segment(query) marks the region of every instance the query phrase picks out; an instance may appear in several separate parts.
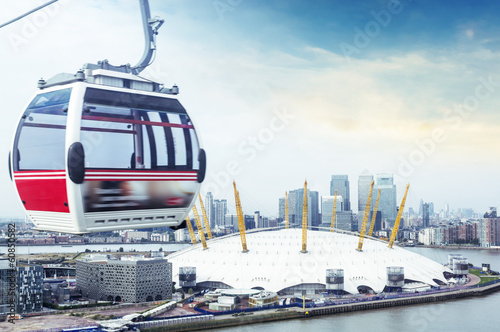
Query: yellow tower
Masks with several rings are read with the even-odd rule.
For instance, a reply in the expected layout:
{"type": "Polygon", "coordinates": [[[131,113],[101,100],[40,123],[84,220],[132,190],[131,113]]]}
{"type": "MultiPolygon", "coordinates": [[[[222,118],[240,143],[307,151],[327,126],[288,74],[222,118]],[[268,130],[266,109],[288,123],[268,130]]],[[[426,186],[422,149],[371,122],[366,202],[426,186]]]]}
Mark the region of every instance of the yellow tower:
{"type": "Polygon", "coordinates": [[[201,223],[199,215],[195,203],[192,208],[196,223],[198,230],[199,235],[203,246],[203,249],[207,249],[208,248],[207,246],[203,228],[201,223]]]}
{"type": "Polygon", "coordinates": [[[336,189],[335,193],[333,205],[332,211],[331,224],[331,232],[334,232],[336,217],[336,201],[337,191],[336,189]]]}
{"type": "Polygon", "coordinates": [[[242,252],[248,252],[246,238],[246,232],[243,213],[242,210],[240,199],[239,192],[237,191],[235,181],[233,181],[234,193],[235,197],[236,207],[238,222],[239,230],[242,246],[242,252]]]}
{"type": "Polygon", "coordinates": [[[308,215],[307,188],[307,181],[306,179],[304,186],[303,206],[302,223],[302,248],[301,252],[304,253],[308,252],[307,251],[307,235],[308,215]]]}
{"type": "Polygon", "coordinates": [[[201,207],[202,212],[204,220],[206,231],[207,229],[207,234],[209,239],[212,239],[212,235],[210,227],[210,225],[204,205],[202,201],[201,195],[199,194],[200,207],[201,207]]]}
{"type": "Polygon", "coordinates": [[[193,228],[188,214],[185,219],[186,220],[186,224],[188,228],[189,232],[192,242],[192,244],[196,244],[197,243],[193,228]]]}
{"type": "Polygon", "coordinates": [[[373,233],[375,221],[376,221],[376,216],[378,208],[379,201],[381,190],[380,188],[378,191],[378,193],[375,206],[374,209],[372,219],[370,226],[369,232],[368,235],[369,236],[371,237],[373,233]]]}
{"type": "Polygon", "coordinates": [[[389,242],[389,248],[392,248],[398,231],[400,222],[402,216],[405,203],[409,187],[409,184],[408,184],[398,212],[397,216],[392,232],[389,242]]]}
{"type": "Polygon", "coordinates": [[[371,185],[371,186],[367,200],[367,201],[364,214],[363,221],[361,228],[357,250],[362,252],[362,249],[364,241],[365,234],[366,232],[367,222],[369,218],[369,214],[371,206],[371,200],[374,183],[372,180],[371,185]]]}

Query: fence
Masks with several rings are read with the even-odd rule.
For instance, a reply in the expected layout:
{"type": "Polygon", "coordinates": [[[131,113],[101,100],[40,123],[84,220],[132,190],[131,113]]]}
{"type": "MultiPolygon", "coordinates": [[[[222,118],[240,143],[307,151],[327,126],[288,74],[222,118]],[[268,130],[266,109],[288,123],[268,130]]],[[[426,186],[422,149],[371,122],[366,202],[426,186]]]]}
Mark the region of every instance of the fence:
{"type": "Polygon", "coordinates": [[[129,326],[140,328],[145,328],[165,326],[188,323],[201,322],[215,319],[214,318],[214,315],[198,315],[196,316],[187,316],[175,318],[163,319],[146,321],[142,322],[134,323],[129,326]]]}

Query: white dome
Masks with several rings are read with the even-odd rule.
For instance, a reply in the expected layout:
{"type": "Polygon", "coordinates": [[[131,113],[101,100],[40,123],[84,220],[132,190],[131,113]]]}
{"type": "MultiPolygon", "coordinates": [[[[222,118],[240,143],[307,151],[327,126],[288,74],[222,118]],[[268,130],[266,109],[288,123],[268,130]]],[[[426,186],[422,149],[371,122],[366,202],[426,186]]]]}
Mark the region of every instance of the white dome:
{"type": "Polygon", "coordinates": [[[354,234],[308,230],[307,253],[301,253],[302,229],[269,229],[248,232],[246,236],[249,251],[243,254],[239,233],[214,239],[207,241],[208,249],[204,250],[200,243],[167,256],[173,266],[173,280],[178,284],[179,266],[195,266],[197,271],[196,282],[221,282],[234,288],[262,288],[270,291],[279,292],[286,288],[306,284],[319,284],[326,285],[326,269],[344,269],[344,290],[353,294],[358,293],[358,286],[367,286],[377,293],[382,292],[386,284],[387,278],[386,268],[390,266],[404,267],[404,278],[423,283],[432,286],[438,286],[436,280],[446,284],[443,272],[451,272],[449,269],[434,261],[399,247],[389,248],[387,242],[365,237],[362,253],[357,251],[359,237],[354,234]]]}

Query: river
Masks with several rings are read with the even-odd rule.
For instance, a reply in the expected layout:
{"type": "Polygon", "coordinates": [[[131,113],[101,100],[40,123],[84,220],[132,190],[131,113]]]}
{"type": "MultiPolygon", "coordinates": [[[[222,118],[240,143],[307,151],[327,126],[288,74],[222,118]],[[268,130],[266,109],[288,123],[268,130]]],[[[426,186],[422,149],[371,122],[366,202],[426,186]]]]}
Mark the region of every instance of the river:
{"type": "MultiPolygon", "coordinates": [[[[31,246],[16,246],[16,254],[20,255],[24,255],[29,253],[33,254],[42,253],[73,253],[84,252],[86,249],[98,251],[105,251],[110,250],[114,253],[122,247],[126,253],[133,250],[138,251],[158,251],[161,247],[164,252],[171,252],[183,249],[191,244],[171,243],[150,243],[128,244],[118,243],[120,244],[96,244],[74,245],[53,245],[31,246]]],[[[8,248],[3,246],[1,250],[8,248]]]]}
{"type": "MultiPolygon", "coordinates": [[[[479,331],[500,331],[500,291],[483,297],[473,297],[459,300],[427,304],[397,307],[317,317],[309,319],[300,319],[222,329],[220,331],[257,331],[261,332],[270,331],[315,332],[324,331],[363,331],[367,332],[380,331],[479,331]]],[[[455,250],[424,248],[411,248],[410,250],[441,263],[446,263],[449,253],[460,253],[476,266],[481,266],[482,263],[490,263],[493,270],[500,271],[500,252],[493,250],[455,250]]]]}

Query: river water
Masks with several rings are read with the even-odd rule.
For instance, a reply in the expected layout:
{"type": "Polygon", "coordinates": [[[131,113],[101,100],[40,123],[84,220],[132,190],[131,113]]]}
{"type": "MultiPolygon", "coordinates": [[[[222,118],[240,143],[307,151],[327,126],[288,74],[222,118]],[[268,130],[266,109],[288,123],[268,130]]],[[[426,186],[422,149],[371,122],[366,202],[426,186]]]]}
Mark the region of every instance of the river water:
{"type": "MultiPolygon", "coordinates": [[[[362,331],[367,332],[382,331],[386,332],[409,331],[500,331],[500,291],[480,298],[476,297],[444,302],[388,308],[318,317],[307,319],[300,319],[261,324],[257,324],[240,327],[221,329],[221,331],[257,331],[261,332],[268,331],[312,332],[323,331],[362,331]]],[[[488,250],[456,250],[421,248],[411,248],[411,250],[438,262],[446,263],[449,253],[459,253],[470,260],[468,262],[480,267],[482,263],[491,263],[491,270],[500,271],[500,251],[488,250]]]]}
{"type": "MultiPolygon", "coordinates": [[[[164,252],[177,251],[183,249],[191,244],[169,243],[151,243],[129,244],[121,244],[96,244],[74,245],[54,245],[32,246],[16,246],[16,254],[23,255],[30,253],[32,254],[41,253],[74,253],[85,252],[86,249],[104,252],[104,251],[110,250],[114,253],[122,247],[126,253],[133,250],[138,251],[158,251],[161,247],[164,252]]],[[[5,250],[8,248],[4,246],[0,247],[0,251],[5,250]]]]}

